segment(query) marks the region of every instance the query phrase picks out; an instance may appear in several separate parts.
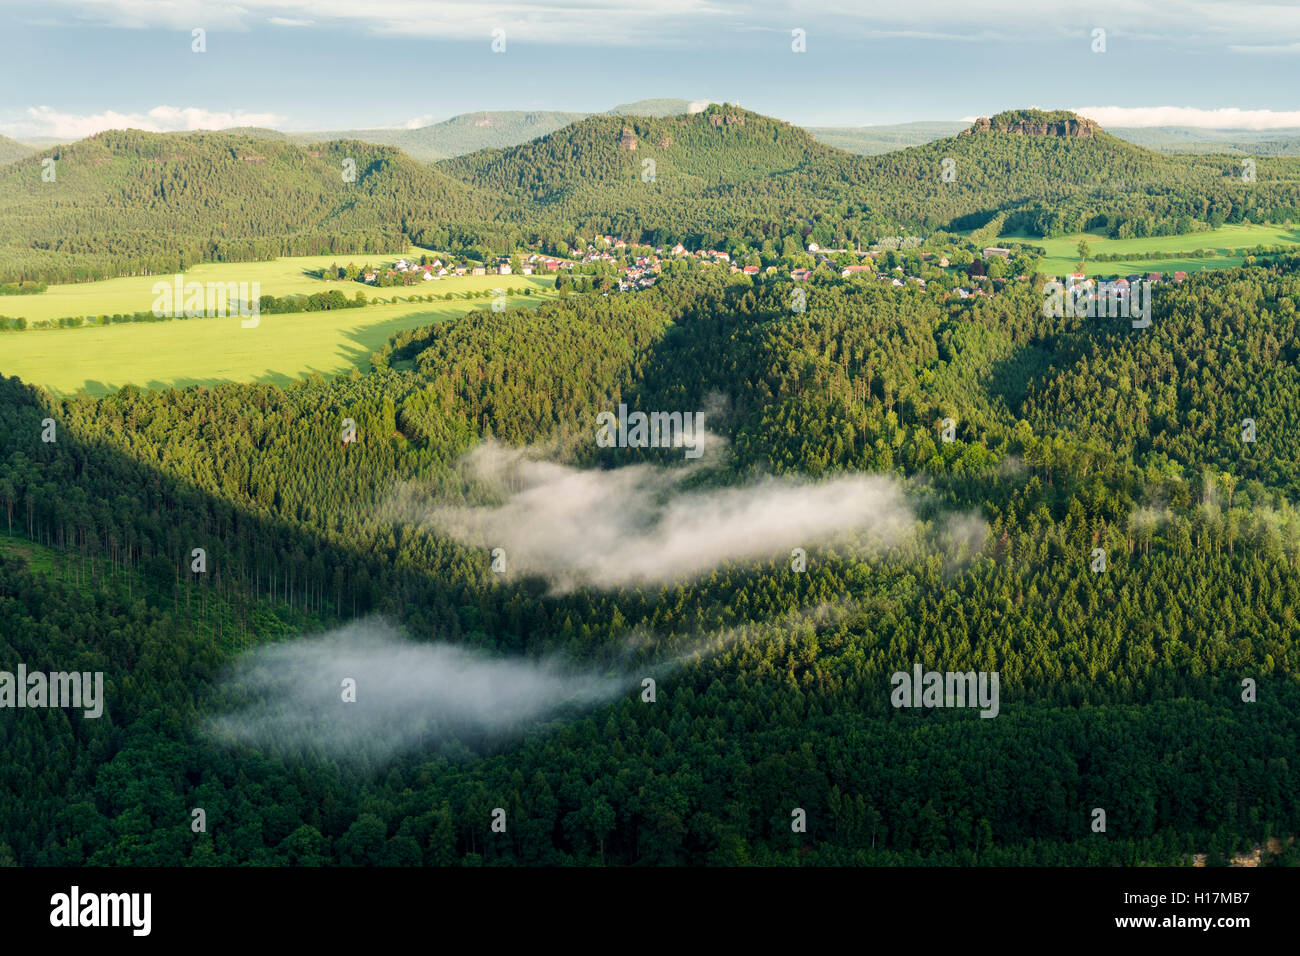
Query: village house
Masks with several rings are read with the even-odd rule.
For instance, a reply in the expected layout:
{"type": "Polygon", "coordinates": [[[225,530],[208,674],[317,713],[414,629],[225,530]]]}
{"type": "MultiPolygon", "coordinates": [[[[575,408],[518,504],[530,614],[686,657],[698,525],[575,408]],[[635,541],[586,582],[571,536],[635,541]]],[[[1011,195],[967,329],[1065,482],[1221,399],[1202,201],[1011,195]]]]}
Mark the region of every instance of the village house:
{"type": "Polygon", "coordinates": [[[995,255],[1000,256],[1005,259],[1009,259],[1011,252],[1009,249],[1001,247],[987,247],[983,249],[983,258],[987,260],[995,255]]]}

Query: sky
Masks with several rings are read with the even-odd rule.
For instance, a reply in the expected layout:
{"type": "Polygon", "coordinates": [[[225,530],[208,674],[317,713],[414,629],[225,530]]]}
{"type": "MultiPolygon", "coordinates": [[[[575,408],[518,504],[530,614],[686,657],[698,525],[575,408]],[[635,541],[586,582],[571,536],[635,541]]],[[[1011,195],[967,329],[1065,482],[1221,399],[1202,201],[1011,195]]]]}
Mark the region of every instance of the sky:
{"type": "Polygon", "coordinates": [[[482,109],[602,111],[624,102],[660,96],[733,103],[805,126],[856,126],[924,120],[959,120],[1022,107],[1075,109],[1107,126],[1176,125],[1259,129],[1300,127],[1300,2],[1168,0],[828,0],[533,0],[529,2],[389,0],[239,0],[0,0],[0,133],[16,138],[79,138],[109,127],[166,130],[255,125],[291,130],[411,127],[482,109]],[[203,29],[203,52],[195,52],[194,30],[203,29]]]}

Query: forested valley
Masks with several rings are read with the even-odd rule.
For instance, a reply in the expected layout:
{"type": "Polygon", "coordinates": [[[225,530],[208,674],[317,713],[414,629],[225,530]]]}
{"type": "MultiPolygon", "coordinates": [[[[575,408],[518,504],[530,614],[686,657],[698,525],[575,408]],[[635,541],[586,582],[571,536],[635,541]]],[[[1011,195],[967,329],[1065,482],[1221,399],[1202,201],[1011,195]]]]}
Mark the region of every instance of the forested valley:
{"type": "MultiPolygon", "coordinates": [[[[1273,837],[1284,841],[1277,862],[1298,863],[1300,715],[1296,608],[1300,596],[1298,260],[1282,256],[1157,289],[1152,324],[1043,315],[1042,279],[966,301],[849,277],[805,282],[806,309],[791,309],[793,285],[698,267],[679,269],[637,295],[576,294],[533,310],[486,311],[397,335],[364,372],[290,386],[239,384],[58,398],[14,378],[0,379],[0,657],[38,669],[104,671],[108,703],[102,720],[59,709],[15,711],[0,723],[1,861],[23,865],[976,864],[1173,864],[1207,852],[1213,861],[1273,837]],[[887,549],[813,548],[801,574],[783,552],[657,585],[555,589],[539,576],[493,573],[489,554],[394,512],[393,495],[466,502],[481,494],[460,470],[464,454],[492,442],[588,471],[644,462],[705,490],[788,475],[819,481],[863,471],[892,477],[915,507],[920,530],[887,549]],[[410,638],[608,671],[629,665],[659,680],[655,703],[628,692],[503,732],[439,741],[384,761],[340,760],[324,749],[296,757],[214,741],[203,720],[224,704],[221,675],[249,649],[376,618],[396,622],[410,638]],[[671,450],[597,448],[594,416],[623,402],[633,408],[708,409],[725,452],[696,467],[671,450]],[[917,662],[929,669],[1001,673],[1001,714],[891,707],[890,675],[917,662]],[[206,808],[208,832],[190,831],[190,808],[206,808]],[[488,829],[494,807],[507,810],[508,833],[488,829]],[[960,545],[949,539],[953,515],[967,516],[960,545]],[[791,832],[791,809],[806,811],[807,832],[791,832]],[[1109,815],[1105,834],[1088,827],[1096,807],[1109,815]],[[343,420],[356,422],[356,442],[339,441],[343,420]],[[206,571],[191,571],[192,549],[205,550],[206,571]],[[1109,557],[1103,573],[1089,566],[1098,547],[1109,557]]],[[[482,157],[457,167],[522,192],[482,157]]]]}

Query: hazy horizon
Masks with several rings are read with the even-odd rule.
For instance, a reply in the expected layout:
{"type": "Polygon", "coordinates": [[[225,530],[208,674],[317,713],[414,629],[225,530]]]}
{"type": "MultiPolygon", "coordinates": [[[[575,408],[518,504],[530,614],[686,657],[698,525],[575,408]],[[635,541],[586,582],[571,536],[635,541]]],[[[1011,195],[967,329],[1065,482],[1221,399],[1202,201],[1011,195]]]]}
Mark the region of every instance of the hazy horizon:
{"type": "Polygon", "coordinates": [[[1129,4],[1103,0],[1083,8],[1066,0],[1050,0],[1028,10],[1008,1],[978,10],[955,0],[920,0],[904,8],[882,3],[847,4],[814,14],[796,3],[669,2],[649,23],[604,0],[578,8],[553,2],[456,5],[381,0],[361,8],[335,0],[308,6],[289,0],[253,1],[236,7],[208,0],[141,5],[130,0],[0,0],[0,76],[13,93],[0,111],[0,133],[18,140],[77,139],[108,127],[166,131],[258,126],[289,132],[416,128],[467,113],[489,110],[603,112],[620,103],[662,97],[729,102],[806,127],[862,127],[963,118],[1034,106],[1072,109],[1107,126],[1175,126],[1256,130],[1300,127],[1300,119],[1277,76],[1300,52],[1300,11],[1249,0],[1218,6],[1146,0],[1137,18],[1129,4]],[[1161,34],[1146,34],[1132,23],[1161,23],[1161,34]],[[152,63],[154,70],[122,70],[123,62],[152,63]],[[269,88],[262,74],[273,65],[278,81],[269,88]],[[167,75],[165,91],[149,77],[167,75]],[[1217,81],[1229,69],[1233,83],[1217,81]]]}

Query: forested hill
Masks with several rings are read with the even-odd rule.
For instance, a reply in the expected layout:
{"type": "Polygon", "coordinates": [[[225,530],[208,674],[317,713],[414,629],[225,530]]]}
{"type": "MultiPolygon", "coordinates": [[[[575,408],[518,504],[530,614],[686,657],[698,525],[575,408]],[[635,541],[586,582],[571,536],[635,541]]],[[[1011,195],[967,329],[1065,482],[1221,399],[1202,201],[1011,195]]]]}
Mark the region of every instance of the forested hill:
{"type": "Polygon", "coordinates": [[[407,219],[438,222],[491,217],[493,201],[471,188],[390,148],[350,140],[303,146],[239,133],[155,134],[133,130],[107,132],[24,159],[0,169],[0,274],[11,279],[65,280],[142,272],[165,273],[198,261],[241,260],[336,251],[389,251],[402,243],[407,219]]]}
{"type": "Polygon", "coordinates": [[[616,233],[631,241],[702,246],[803,238],[815,228],[846,241],[868,243],[881,236],[989,226],[990,238],[1004,228],[1041,236],[1088,230],[1119,236],[1190,232],[1190,221],[1300,220],[1300,158],[1257,158],[1246,172],[1234,156],[1166,156],[1121,140],[1072,114],[1017,111],[982,120],[956,136],[884,155],[859,157],[818,142],[804,129],[730,105],[713,104],[699,113],[667,116],[591,115],[524,145],[484,150],[427,167],[393,148],[345,140],[305,146],[246,133],[155,134],[114,130],[0,167],[0,279],[57,281],[141,272],[168,272],[199,260],[250,259],[289,254],[379,252],[413,241],[440,248],[476,249],[505,254],[536,238],[616,233]],[[348,158],[356,162],[355,183],[342,175],[348,158]],[[49,158],[55,159],[55,181],[41,178],[49,158]]]}
{"type": "Polygon", "coordinates": [[[1095,124],[1067,112],[1015,111],[980,120],[959,135],[881,156],[856,156],[817,142],[803,129],[723,103],[696,114],[661,118],[595,116],[532,142],[502,150],[487,150],[445,162],[439,167],[467,183],[513,198],[516,222],[667,240],[741,234],[750,239],[823,221],[849,239],[942,228],[972,228],[1006,213],[1010,226],[1041,235],[1073,228],[1107,228],[1124,221],[1211,217],[1279,221],[1300,214],[1300,161],[1259,159],[1248,182],[1234,157],[1171,156],[1155,153],[1107,134],[1095,124]]]}
{"type": "Polygon", "coordinates": [[[657,242],[707,244],[727,234],[769,235],[798,230],[821,214],[862,225],[865,210],[845,207],[862,193],[871,172],[867,160],[818,143],[802,128],[726,104],[714,104],[699,113],[666,117],[594,116],[536,141],[502,150],[488,150],[440,163],[440,168],[469,184],[508,196],[513,202],[510,218],[522,228],[610,232],[657,242]]]}
{"type": "Polygon", "coordinates": [[[0,136],[0,165],[8,164],[30,155],[35,152],[33,148],[4,136],[0,136]]]}
{"type": "MultiPolygon", "coordinates": [[[[976,121],[969,129],[954,136],[912,148],[869,158],[872,182],[879,185],[883,209],[903,223],[931,220],[942,225],[975,225],[995,213],[1051,208],[1059,220],[1082,218],[1079,226],[1109,211],[1129,216],[1187,214],[1203,219],[1213,207],[1228,211],[1280,199],[1293,207],[1300,201],[1300,164],[1262,164],[1257,170],[1257,182],[1244,183],[1240,164],[1226,157],[1171,156],[1153,152],[1109,135],[1094,124],[1082,126],[1078,117],[1018,111],[976,121]],[[973,217],[976,222],[962,222],[962,217],[973,217]]],[[[1022,228],[1041,234],[1036,217],[1020,212],[1022,228]]]]}
{"type": "Polygon", "coordinates": [[[548,203],[594,188],[621,188],[642,180],[645,160],[653,160],[653,182],[671,184],[675,191],[700,190],[788,171],[813,163],[856,165],[857,159],[818,143],[804,130],[789,123],[726,105],[714,105],[696,114],[666,117],[597,115],[532,142],[500,150],[486,150],[443,163],[443,169],[471,182],[496,189],[515,197],[548,203]]]}

